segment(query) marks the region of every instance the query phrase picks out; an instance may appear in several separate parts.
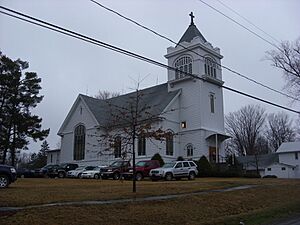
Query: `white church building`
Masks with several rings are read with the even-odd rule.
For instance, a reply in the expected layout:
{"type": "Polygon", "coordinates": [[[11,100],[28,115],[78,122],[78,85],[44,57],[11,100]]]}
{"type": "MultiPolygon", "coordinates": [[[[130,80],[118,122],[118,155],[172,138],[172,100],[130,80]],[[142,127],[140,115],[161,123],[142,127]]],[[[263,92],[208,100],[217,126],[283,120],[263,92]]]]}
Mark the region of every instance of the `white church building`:
{"type": "MultiPolygon", "coordinates": [[[[136,160],[149,159],[156,153],[160,154],[165,162],[175,160],[180,156],[186,159],[197,160],[204,155],[212,162],[217,162],[225,156],[224,151],[223,141],[229,137],[225,134],[224,125],[223,92],[221,87],[223,83],[222,78],[221,62],[222,56],[219,48],[215,47],[205,39],[195,25],[191,13],[191,23],[176,46],[169,47],[165,56],[168,61],[168,65],[178,70],[167,70],[167,82],[162,84],[141,90],[144,97],[143,101],[158,115],[163,114],[163,119],[155,125],[174,134],[166,141],[136,139],[136,160]],[[189,76],[181,71],[197,75],[200,79],[189,76]]],[[[60,163],[69,162],[85,165],[106,165],[120,158],[121,154],[112,149],[112,155],[100,155],[102,145],[96,140],[95,133],[101,136],[103,124],[107,122],[109,111],[107,101],[80,94],[75,101],[71,109],[57,133],[61,138],[60,163]]],[[[120,105],[136,93],[135,92],[108,99],[111,104],[120,105]]]]}

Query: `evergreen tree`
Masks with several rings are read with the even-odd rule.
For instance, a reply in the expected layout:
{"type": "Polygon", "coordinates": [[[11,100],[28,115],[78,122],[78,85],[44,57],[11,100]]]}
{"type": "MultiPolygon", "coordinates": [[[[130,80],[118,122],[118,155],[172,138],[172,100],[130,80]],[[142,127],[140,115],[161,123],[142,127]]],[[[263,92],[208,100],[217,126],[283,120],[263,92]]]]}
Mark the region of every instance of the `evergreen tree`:
{"type": "Polygon", "coordinates": [[[43,140],[49,134],[49,129],[45,130],[41,130],[41,125],[42,119],[36,115],[31,114],[31,110],[37,106],[42,100],[43,96],[39,95],[41,78],[40,80],[35,72],[22,72],[29,67],[27,62],[22,61],[19,59],[14,61],[4,55],[0,51],[0,149],[1,163],[5,164],[9,152],[10,158],[10,164],[14,165],[17,160],[16,157],[16,153],[21,149],[25,149],[29,142],[29,138],[35,140],[43,140]]]}
{"type": "Polygon", "coordinates": [[[198,161],[197,163],[198,167],[198,176],[203,177],[211,176],[212,174],[212,167],[211,165],[205,156],[203,155],[198,161]]]}
{"type": "Polygon", "coordinates": [[[151,159],[152,160],[158,160],[160,164],[160,166],[163,166],[165,164],[162,158],[159,153],[156,153],[156,155],[155,153],[151,159]]]}

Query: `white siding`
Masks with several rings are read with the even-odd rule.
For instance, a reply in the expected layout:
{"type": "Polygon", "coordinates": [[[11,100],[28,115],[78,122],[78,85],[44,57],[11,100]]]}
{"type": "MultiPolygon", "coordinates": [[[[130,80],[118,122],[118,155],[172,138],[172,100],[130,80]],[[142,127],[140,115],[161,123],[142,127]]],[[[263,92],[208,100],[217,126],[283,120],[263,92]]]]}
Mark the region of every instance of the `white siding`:
{"type": "Polygon", "coordinates": [[[265,175],[274,175],[278,177],[279,178],[300,178],[298,175],[299,175],[299,168],[293,168],[283,164],[277,163],[275,163],[265,168],[265,175]]]}
{"type": "Polygon", "coordinates": [[[300,167],[300,151],[296,153],[298,153],[298,159],[296,159],[295,154],[295,152],[281,153],[279,155],[279,162],[282,163],[286,164],[300,167]]]}
{"type": "Polygon", "coordinates": [[[52,164],[59,164],[60,162],[60,153],[59,151],[56,151],[52,152],[47,152],[47,165],[52,164]]]}

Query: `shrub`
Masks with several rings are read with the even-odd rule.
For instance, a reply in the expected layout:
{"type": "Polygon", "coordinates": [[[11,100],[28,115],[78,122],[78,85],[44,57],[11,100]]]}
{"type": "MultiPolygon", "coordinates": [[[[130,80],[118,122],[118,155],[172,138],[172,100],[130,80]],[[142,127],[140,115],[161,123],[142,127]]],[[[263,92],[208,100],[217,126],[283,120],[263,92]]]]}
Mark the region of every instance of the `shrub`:
{"type": "Polygon", "coordinates": [[[262,177],[258,174],[254,173],[247,173],[242,176],[245,178],[260,178],[262,177]]]}
{"type": "Polygon", "coordinates": [[[178,156],[177,161],[184,161],[184,158],[182,156],[178,156]]]}
{"type": "Polygon", "coordinates": [[[204,177],[211,176],[212,174],[212,167],[211,165],[205,156],[203,156],[196,162],[197,164],[199,173],[198,174],[199,177],[204,177]]]}
{"type": "Polygon", "coordinates": [[[277,176],[275,175],[267,175],[263,176],[263,178],[277,178],[277,176]]]}
{"type": "Polygon", "coordinates": [[[160,166],[163,166],[165,164],[160,154],[158,153],[156,153],[156,155],[155,153],[151,159],[152,160],[158,160],[160,164],[160,166]]]}

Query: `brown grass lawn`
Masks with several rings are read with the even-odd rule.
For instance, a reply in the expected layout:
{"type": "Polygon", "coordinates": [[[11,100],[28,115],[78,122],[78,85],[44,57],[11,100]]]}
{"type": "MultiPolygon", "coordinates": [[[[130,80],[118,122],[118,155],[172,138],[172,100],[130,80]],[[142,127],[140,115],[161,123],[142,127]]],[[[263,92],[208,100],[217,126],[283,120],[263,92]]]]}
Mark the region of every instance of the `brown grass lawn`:
{"type": "Polygon", "coordinates": [[[103,200],[110,199],[129,198],[134,196],[138,197],[160,195],[172,194],[214,189],[237,186],[245,184],[262,183],[263,180],[239,179],[205,178],[192,181],[185,180],[168,182],[162,181],[157,182],[147,181],[137,182],[137,193],[135,194],[131,193],[132,187],[132,181],[97,180],[89,179],[51,179],[39,178],[32,179],[26,178],[24,179],[19,179],[7,189],[0,192],[0,206],[22,206],[58,202],[89,200],[103,200]]]}
{"type": "Polygon", "coordinates": [[[204,178],[193,181],[155,182],[148,181],[138,182],[138,193],[134,196],[131,192],[131,182],[88,180],[50,179],[20,179],[9,188],[0,192],[0,206],[17,206],[38,204],[42,203],[87,200],[98,200],[123,198],[170,194],[222,188],[250,184],[257,184],[261,186],[252,189],[220,193],[214,193],[178,198],[170,200],[121,204],[84,206],[66,206],[41,208],[19,211],[12,215],[0,217],[0,224],[101,224],[105,225],[118,224],[142,225],[155,224],[238,224],[242,219],[247,225],[258,224],[291,213],[300,212],[300,180],[260,179],[214,178],[204,178]]]}

